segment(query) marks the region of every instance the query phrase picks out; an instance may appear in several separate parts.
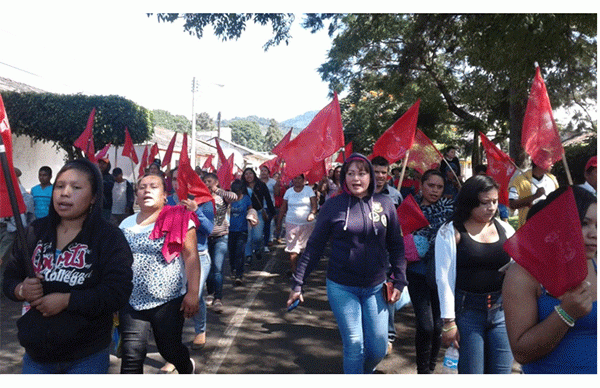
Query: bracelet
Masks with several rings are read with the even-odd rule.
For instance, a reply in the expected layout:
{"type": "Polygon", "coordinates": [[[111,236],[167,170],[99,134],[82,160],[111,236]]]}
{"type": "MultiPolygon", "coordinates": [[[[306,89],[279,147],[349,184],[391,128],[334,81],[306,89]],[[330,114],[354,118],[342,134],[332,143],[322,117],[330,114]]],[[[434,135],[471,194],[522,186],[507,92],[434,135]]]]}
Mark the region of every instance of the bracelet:
{"type": "Polygon", "coordinates": [[[443,321],[444,324],[448,323],[455,322],[455,318],[444,318],[443,321]]]}
{"type": "Polygon", "coordinates": [[[555,310],[558,314],[562,321],[570,327],[574,327],[575,321],[566,311],[559,306],[561,305],[556,305],[554,308],[555,310]]]}
{"type": "Polygon", "coordinates": [[[457,328],[457,325],[452,325],[451,327],[447,328],[442,328],[443,333],[444,332],[447,332],[453,330],[457,328]]]}

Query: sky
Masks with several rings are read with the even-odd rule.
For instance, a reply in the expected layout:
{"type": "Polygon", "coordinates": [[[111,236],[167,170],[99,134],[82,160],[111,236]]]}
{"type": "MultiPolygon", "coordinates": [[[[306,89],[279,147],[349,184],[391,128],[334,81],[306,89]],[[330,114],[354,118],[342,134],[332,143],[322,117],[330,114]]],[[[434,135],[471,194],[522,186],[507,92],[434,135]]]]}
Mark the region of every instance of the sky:
{"type": "Polygon", "coordinates": [[[320,110],[330,102],[328,87],[316,70],[325,60],[331,41],[325,30],[314,34],[300,27],[301,14],[297,14],[292,30],[292,38],[287,46],[283,43],[265,52],[262,47],[271,36],[271,27],[249,24],[239,40],[223,42],[214,36],[211,27],[205,29],[203,38],[199,39],[184,32],[181,23],[158,23],[156,16],[148,17],[143,7],[122,10],[118,8],[96,9],[73,7],[67,12],[51,7],[33,12],[3,4],[0,14],[0,76],[29,84],[51,92],[71,94],[120,95],[148,109],[160,109],[192,118],[192,79],[197,78],[198,90],[194,97],[194,112],[207,112],[214,120],[221,111],[222,120],[253,115],[284,121],[309,111],[320,110]]]}

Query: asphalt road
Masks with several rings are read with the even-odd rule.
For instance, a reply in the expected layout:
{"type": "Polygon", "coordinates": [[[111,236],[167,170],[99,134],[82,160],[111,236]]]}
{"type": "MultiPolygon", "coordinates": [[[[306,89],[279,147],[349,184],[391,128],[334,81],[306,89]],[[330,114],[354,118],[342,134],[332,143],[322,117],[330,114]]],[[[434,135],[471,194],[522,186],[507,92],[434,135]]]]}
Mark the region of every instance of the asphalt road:
{"type": "MultiPolygon", "coordinates": [[[[203,374],[342,374],[342,345],[336,323],[327,300],[325,285],[326,256],[311,276],[305,289],[305,302],[290,313],[285,308],[290,283],[286,273],[290,268],[282,245],[274,245],[269,254],[263,254],[262,260],[254,260],[248,271],[242,286],[234,287],[230,278],[227,259],[225,265],[223,309],[221,313],[215,313],[210,306],[207,313],[207,342],[201,350],[189,350],[196,363],[196,373],[203,374]]],[[[377,374],[416,374],[414,343],[414,315],[410,305],[396,314],[396,326],[398,334],[391,353],[378,365],[377,374]]],[[[0,373],[20,373],[23,350],[17,342],[15,321],[20,315],[20,305],[2,296],[0,308],[0,373]]],[[[156,374],[163,365],[164,361],[157,351],[151,338],[144,370],[148,374],[156,374]]],[[[187,319],[184,328],[184,341],[189,347],[194,336],[193,320],[187,319]]],[[[120,359],[111,355],[110,374],[119,374],[120,359]]],[[[441,373],[442,350],[436,372],[441,373]]],[[[514,372],[518,372],[517,364],[514,372]]]]}

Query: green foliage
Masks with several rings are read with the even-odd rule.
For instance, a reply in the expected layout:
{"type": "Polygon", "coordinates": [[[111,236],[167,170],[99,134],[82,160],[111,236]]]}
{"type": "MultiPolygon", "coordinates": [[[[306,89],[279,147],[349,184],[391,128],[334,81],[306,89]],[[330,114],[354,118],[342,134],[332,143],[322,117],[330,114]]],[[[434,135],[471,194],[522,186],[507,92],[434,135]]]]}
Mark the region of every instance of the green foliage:
{"type": "Polygon", "coordinates": [[[210,116],[208,113],[204,112],[201,113],[196,115],[196,129],[202,131],[215,131],[217,130],[217,126],[214,121],[210,116]]]}
{"type": "Polygon", "coordinates": [[[264,150],[269,151],[273,149],[281,140],[283,138],[283,134],[279,127],[277,121],[271,118],[270,124],[266,132],[265,137],[265,141],[264,150]]]}
{"type": "Polygon", "coordinates": [[[146,109],[122,97],[112,95],[105,96],[63,95],[48,93],[32,93],[3,92],[3,97],[13,133],[17,135],[27,135],[37,141],[52,142],[59,149],[63,149],[68,155],[70,159],[81,156],[81,152],[73,147],[73,143],[83,132],[92,109],[96,108],[93,131],[95,147],[98,151],[108,143],[119,146],[124,144],[126,126],[134,143],[140,143],[150,138],[153,131],[152,113],[146,109]]]}
{"type": "Polygon", "coordinates": [[[174,115],[167,111],[163,110],[153,110],[154,120],[154,124],[157,126],[177,132],[184,133],[191,133],[191,121],[183,115],[174,115]]]}
{"type": "Polygon", "coordinates": [[[265,118],[263,117],[259,117],[255,115],[251,115],[253,116],[248,116],[243,118],[239,117],[234,117],[233,119],[229,120],[223,120],[222,123],[223,126],[230,126],[230,122],[231,123],[235,121],[249,121],[254,122],[262,129],[266,129],[270,124],[272,119],[265,118]]]}
{"type": "MultiPolygon", "coordinates": [[[[587,137],[585,141],[576,143],[565,147],[565,154],[572,180],[574,184],[581,184],[585,182],[584,175],[584,169],[586,164],[590,157],[597,155],[597,135],[587,137]]],[[[563,162],[559,160],[552,168],[552,173],[556,176],[558,181],[561,186],[568,185],[568,181],[563,162]]]]}
{"type": "Polygon", "coordinates": [[[263,136],[257,123],[244,120],[241,120],[228,123],[232,130],[232,141],[238,144],[257,151],[267,151],[265,148],[265,137],[263,136]]]}

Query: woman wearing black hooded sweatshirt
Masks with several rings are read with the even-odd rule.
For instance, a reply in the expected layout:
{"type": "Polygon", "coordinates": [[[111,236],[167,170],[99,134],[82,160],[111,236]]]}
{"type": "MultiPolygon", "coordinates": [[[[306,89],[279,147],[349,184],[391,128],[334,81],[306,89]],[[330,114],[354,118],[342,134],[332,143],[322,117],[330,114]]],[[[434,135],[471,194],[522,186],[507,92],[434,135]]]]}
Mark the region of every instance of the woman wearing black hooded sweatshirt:
{"type": "Polygon", "coordinates": [[[395,289],[390,302],[395,303],[401,297],[401,291],[407,284],[405,272],[406,268],[403,240],[395,207],[388,196],[374,193],[375,183],[374,172],[370,161],[360,154],[352,154],[343,165],[340,178],[342,193],[325,201],[318,215],[314,229],[307,243],[306,249],[298,262],[292,283],[292,289],[287,302],[288,308],[297,300],[303,301],[301,290],[308,276],[318,263],[329,240],[332,244],[327,273],[327,292],[330,305],[338,324],[343,343],[344,373],[373,373],[377,365],[385,356],[387,348],[388,308],[382,293],[382,286],[386,279],[386,273],[390,265],[395,289]]]}
{"type": "Polygon", "coordinates": [[[111,337],[113,314],[126,304],[132,289],[132,254],[123,234],[118,228],[102,218],[103,192],[102,178],[97,166],[86,160],[81,159],[67,162],[57,175],[53,188],[52,199],[48,216],[34,221],[27,229],[27,247],[15,245],[14,257],[5,270],[3,291],[11,300],[29,303],[27,312],[17,321],[19,342],[26,350],[23,360],[23,373],[43,374],[56,373],[107,373],[109,364],[109,348],[111,337]]]}

